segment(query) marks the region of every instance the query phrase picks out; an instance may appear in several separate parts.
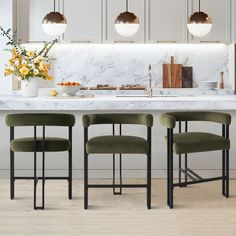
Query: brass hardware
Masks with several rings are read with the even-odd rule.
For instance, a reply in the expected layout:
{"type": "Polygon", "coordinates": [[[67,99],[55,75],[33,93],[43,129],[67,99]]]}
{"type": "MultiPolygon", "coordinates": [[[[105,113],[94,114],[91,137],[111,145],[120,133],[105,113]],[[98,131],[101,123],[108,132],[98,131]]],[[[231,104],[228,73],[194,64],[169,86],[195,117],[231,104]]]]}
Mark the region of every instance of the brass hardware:
{"type": "Polygon", "coordinates": [[[177,43],[177,41],[173,40],[158,40],[157,43],[177,43]]]}
{"type": "Polygon", "coordinates": [[[114,43],[134,43],[134,41],[116,41],[118,40],[114,41],[114,43]]]}
{"type": "Polygon", "coordinates": [[[44,43],[44,41],[37,41],[31,40],[33,41],[29,40],[28,39],[27,43],[44,43]]]}
{"type": "Polygon", "coordinates": [[[91,43],[91,41],[87,40],[74,40],[69,42],[73,43],[91,43]]]}
{"type": "Polygon", "coordinates": [[[216,41],[212,40],[211,41],[203,40],[205,41],[200,41],[200,43],[221,43],[221,41],[217,41],[216,39],[216,41]]]}

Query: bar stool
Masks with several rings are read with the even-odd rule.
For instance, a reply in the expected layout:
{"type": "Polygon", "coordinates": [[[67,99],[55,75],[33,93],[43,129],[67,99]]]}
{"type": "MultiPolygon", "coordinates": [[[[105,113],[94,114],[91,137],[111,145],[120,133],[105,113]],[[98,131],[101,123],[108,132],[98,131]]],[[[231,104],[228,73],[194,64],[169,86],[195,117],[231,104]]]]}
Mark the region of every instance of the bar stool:
{"type": "Polygon", "coordinates": [[[72,200],[72,128],[75,123],[75,116],[68,114],[35,113],[31,114],[27,113],[28,114],[11,114],[6,116],[6,123],[10,128],[10,198],[14,199],[15,192],[15,188],[14,186],[15,180],[22,179],[30,179],[34,180],[34,209],[44,209],[45,203],[45,180],[50,179],[63,179],[68,181],[68,198],[72,200]],[[68,151],[68,177],[45,177],[45,152],[63,152],[68,151]],[[34,177],[27,177],[15,176],[14,169],[15,171],[14,156],[14,152],[30,152],[34,153],[34,177]],[[51,137],[47,137],[45,129],[48,126],[55,126],[68,127],[68,138],[51,137]],[[14,134],[14,128],[20,126],[24,127],[29,126],[33,126],[33,136],[29,137],[19,138],[15,139],[14,134]],[[38,180],[42,180],[42,201],[41,206],[37,206],[37,198],[36,191],[38,180]],[[37,155],[38,151],[42,153],[42,177],[37,177],[37,155]],[[42,137],[38,137],[37,132],[37,127],[42,127],[42,137]]]}
{"type": "Polygon", "coordinates": [[[84,136],[84,208],[87,209],[88,207],[88,188],[113,188],[113,193],[116,194],[115,189],[120,187],[120,192],[117,194],[122,194],[122,188],[147,188],[147,205],[148,209],[151,209],[151,128],[153,124],[153,119],[152,115],[148,114],[92,114],[83,116],[84,136]],[[122,184],[122,154],[145,154],[147,157],[147,184],[122,184]],[[88,158],[90,154],[113,154],[113,184],[88,184],[88,158]],[[122,135],[122,124],[139,125],[143,125],[147,127],[147,139],[141,137],[133,136],[122,135]],[[92,125],[98,125],[100,124],[111,124],[112,126],[113,135],[99,136],[93,137],[88,140],[88,128],[92,125]],[[115,154],[120,154],[120,184],[115,184],[115,154]],[[115,135],[115,125],[119,125],[119,135],[115,135]]]}
{"type": "Polygon", "coordinates": [[[161,115],[160,120],[161,124],[167,128],[167,176],[168,180],[167,187],[168,191],[167,198],[168,207],[173,208],[173,191],[174,187],[186,187],[189,185],[213,181],[222,180],[222,193],[227,199],[229,196],[229,151],[230,147],[229,132],[229,126],[231,122],[231,117],[229,114],[214,112],[175,112],[171,113],[166,113],[161,115]],[[188,154],[202,152],[216,151],[221,149],[222,153],[222,176],[211,178],[203,178],[188,167],[188,154]],[[188,121],[200,121],[213,122],[222,124],[222,136],[211,133],[201,132],[188,132],[188,121]],[[179,183],[173,183],[173,152],[179,156],[179,183]],[[178,121],[179,125],[179,133],[172,133],[178,121]],[[181,166],[182,155],[185,155],[185,168],[181,166]],[[185,131],[183,134],[181,128],[182,121],[185,125],[185,131]],[[185,178],[184,182],[182,182],[181,176],[182,172],[185,178]],[[192,180],[188,182],[188,178],[192,180]]]}

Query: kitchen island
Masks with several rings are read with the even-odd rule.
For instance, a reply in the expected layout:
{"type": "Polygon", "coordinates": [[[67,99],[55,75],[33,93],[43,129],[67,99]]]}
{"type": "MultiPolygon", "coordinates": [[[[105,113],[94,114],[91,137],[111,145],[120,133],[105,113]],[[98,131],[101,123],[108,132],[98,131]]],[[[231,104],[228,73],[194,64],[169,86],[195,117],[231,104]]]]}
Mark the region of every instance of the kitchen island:
{"type": "MultiPolygon", "coordinates": [[[[203,110],[229,112],[232,116],[232,124],[230,128],[231,147],[230,172],[231,177],[236,177],[236,161],[234,157],[236,156],[236,145],[234,145],[236,138],[236,96],[230,95],[177,96],[160,96],[151,98],[140,96],[117,97],[113,95],[107,96],[98,95],[92,98],[64,97],[55,97],[41,96],[34,98],[24,98],[19,95],[0,94],[0,140],[1,138],[0,147],[1,152],[0,165],[1,170],[0,177],[8,178],[9,174],[9,129],[5,124],[5,115],[11,113],[34,112],[56,112],[71,113],[76,116],[76,124],[73,130],[73,174],[75,178],[83,176],[83,136],[82,115],[87,113],[118,112],[144,112],[153,114],[154,118],[152,147],[153,155],[153,177],[166,178],[166,145],[164,138],[166,135],[166,129],[159,124],[159,117],[161,113],[169,111],[198,111],[203,110]]],[[[214,152],[206,154],[192,154],[188,164],[201,175],[208,177],[220,174],[221,164],[221,159],[219,154],[214,152]]],[[[103,155],[102,157],[94,159],[89,165],[91,176],[110,178],[112,177],[112,158],[108,155],[103,155]]],[[[144,167],[145,159],[134,154],[135,162],[130,158],[124,158],[123,164],[124,172],[124,178],[132,178],[136,177],[145,178],[146,174],[144,167]]],[[[46,160],[47,175],[61,175],[66,174],[67,163],[64,157],[64,153],[48,153],[46,160]]],[[[18,153],[16,159],[16,168],[19,174],[24,175],[32,175],[33,160],[32,154],[26,153],[18,153]]],[[[189,126],[190,130],[206,131],[221,134],[221,126],[217,124],[211,123],[192,122],[189,126]]],[[[137,135],[146,137],[146,129],[141,126],[127,126],[124,127],[124,134],[137,135]]],[[[113,127],[101,125],[98,127],[91,128],[89,135],[111,134],[113,127]]],[[[48,126],[46,134],[50,136],[60,136],[64,137],[69,134],[64,128],[58,129],[48,126]]],[[[33,131],[32,127],[16,128],[16,137],[31,136],[33,131]]],[[[179,159],[174,158],[176,167],[179,159]]]]}
{"type": "Polygon", "coordinates": [[[107,111],[105,112],[114,111],[126,111],[124,112],[133,111],[178,111],[185,110],[192,111],[196,110],[225,111],[232,111],[236,110],[236,96],[232,95],[213,95],[191,96],[174,96],[164,95],[154,96],[151,98],[139,95],[132,96],[98,95],[94,97],[61,97],[63,96],[57,97],[41,96],[34,98],[24,98],[19,95],[2,95],[0,97],[0,110],[5,111],[107,111]]]}

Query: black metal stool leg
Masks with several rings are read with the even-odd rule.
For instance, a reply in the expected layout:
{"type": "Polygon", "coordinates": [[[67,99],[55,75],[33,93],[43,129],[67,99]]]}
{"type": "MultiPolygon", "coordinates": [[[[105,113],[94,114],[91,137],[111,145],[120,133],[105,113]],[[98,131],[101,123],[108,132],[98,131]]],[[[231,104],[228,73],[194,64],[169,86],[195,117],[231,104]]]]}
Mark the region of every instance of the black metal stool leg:
{"type": "Polygon", "coordinates": [[[151,209],[151,154],[148,154],[147,157],[147,208],[150,209],[151,209]]]}
{"type": "Polygon", "coordinates": [[[84,128],[84,209],[88,209],[88,156],[86,148],[86,144],[88,139],[88,128],[84,128]]]}
{"type": "Polygon", "coordinates": [[[168,147],[169,151],[168,160],[168,180],[169,178],[168,185],[168,194],[169,204],[168,204],[170,209],[174,208],[173,207],[173,187],[174,189],[173,180],[173,131],[172,129],[168,129],[168,147]]]}
{"type": "Polygon", "coordinates": [[[86,153],[84,156],[84,209],[87,209],[88,207],[88,156],[86,153]]]}
{"type": "Polygon", "coordinates": [[[37,208],[37,204],[36,200],[37,196],[37,187],[36,189],[37,185],[37,155],[35,150],[34,155],[34,207],[35,211],[37,208]]]}
{"type": "Polygon", "coordinates": [[[12,201],[14,199],[15,191],[15,185],[14,170],[14,152],[12,151],[10,151],[10,197],[12,201]]]}
{"type": "Polygon", "coordinates": [[[68,152],[68,197],[71,201],[72,197],[72,127],[69,127],[69,136],[70,144],[70,148],[68,152]]]}
{"type": "Polygon", "coordinates": [[[226,180],[225,167],[226,169],[225,164],[225,150],[223,150],[222,153],[222,193],[225,197],[225,184],[226,180]]]}
{"type": "Polygon", "coordinates": [[[170,179],[170,171],[169,158],[170,154],[169,145],[169,129],[167,132],[168,141],[167,139],[167,204],[169,207],[170,199],[169,191],[170,179]]]}
{"type": "MultiPolygon", "coordinates": [[[[15,170],[14,166],[14,162],[15,156],[14,158],[14,153],[10,148],[10,199],[14,200],[15,190],[15,179],[14,168],[15,170]]],[[[14,138],[14,127],[10,127],[10,143],[14,138]]]]}
{"type": "Polygon", "coordinates": [[[226,171],[226,181],[225,186],[226,184],[225,189],[225,195],[227,199],[229,196],[229,150],[226,150],[226,159],[225,163],[226,169],[225,167],[226,171]]]}
{"type": "Polygon", "coordinates": [[[45,126],[43,126],[43,139],[42,156],[42,193],[42,201],[41,206],[37,206],[37,185],[39,178],[37,178],[37,139],[36,130],[36,126],[34,126],[34,209],[37,210],[43,210],[45,205],[45,126]]]}
{"type": "Polygon", "coordinates": [[[181,184],[182,180],[181,182],[182,178],[182,170],[181,172],[182,166],[182,157],[183,156],[179,155],[179,168],[178,172],[179,184],[181,184]]]}
{"type": "Polygon", "coordinates": [[[183,187],[187,187],[187,183],[188,177],[187,179],[187,174],[186,174],[188,170],[188,158],[187,160],[188,156],[189,155],[185,154],[185,186],[183,187]]]}
{"type": "MultiPolygon", "coordinates": [[[[116,182],[116,156],[117,155],[113,154],[113,195],[122,195],[122,154],[119,154],[119,180],[120,184],[119,191],[116,191],[116,186],[115,188],[116,182]]],[[[119,128],[119,134],[121,137],[122,133],[122,126],[120,123],[119,128]]],[[[112,133],[114,137],[115,134],[115,126],[113,123],[112,128],[112,133]]]]}

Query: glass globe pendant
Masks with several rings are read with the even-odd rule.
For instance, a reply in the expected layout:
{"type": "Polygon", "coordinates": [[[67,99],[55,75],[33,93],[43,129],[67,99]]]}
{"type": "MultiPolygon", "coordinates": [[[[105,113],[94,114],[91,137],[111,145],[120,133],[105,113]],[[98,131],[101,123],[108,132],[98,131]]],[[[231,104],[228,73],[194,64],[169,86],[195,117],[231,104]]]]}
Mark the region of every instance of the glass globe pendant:
{"type": "Polygon", "coordinates": [[[121,35],[125,37],[129,37],[134,35],[138,32],[140,24],[138,17],[133,13],[128,11],[128,0],[126,0],[126,11],[122,13],[116,18],[115,23],[115,28],[117,32],[121,35]]]}
{"type": "Polygon", "coordinates": [[[56,12],[55,9],[55,0],[54,1],[54,11],[47,14],[44,18],[42,22],[42,27],[45,33],[50,36],[56,37],[62,34],[66,31],[67,25],[67,21],[64,15],[59,12],[56,12]]]}
{"type": "Polygon", "coordinates": [[[210,16],[207,16],[209,15],[205,13],[200,10],[200,0],[199,1],[199,11],[192,14],[189,19],[188,22],[187,26],[190,33],[195,36],[200,37],[202,37],[206,35],[211,31],[212,27],[212,20],[210,16]]]}

